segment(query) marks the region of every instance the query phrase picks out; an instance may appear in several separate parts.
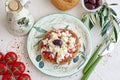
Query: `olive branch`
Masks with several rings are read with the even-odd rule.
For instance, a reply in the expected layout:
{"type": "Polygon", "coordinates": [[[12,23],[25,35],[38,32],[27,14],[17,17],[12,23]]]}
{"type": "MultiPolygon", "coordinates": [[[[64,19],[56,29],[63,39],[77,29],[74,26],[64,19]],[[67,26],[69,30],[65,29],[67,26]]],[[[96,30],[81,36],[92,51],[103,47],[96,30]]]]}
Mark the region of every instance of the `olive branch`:
{"type": "MultiPolygon", "coordinates": [[[[90,12],[88,13],[84,13],[82,16],[81,21],[87,25],[87,27],[88,25],[90,30],[96,25],[100,26],[101,28],[101,36],[103,36],[108,33],[106,32],[109,31],[108,37],[110,41],[116,43],[118,39],[118,35],[120,30],[119,27],[119,23],[117,19],[117,15],[115,11],[111,8],[109,6],[107,3],[104,3],[99,11],[93,12],[95,13],[90,12]]],[[[110,4],[113,5],[115,4],[110,4]]]]}

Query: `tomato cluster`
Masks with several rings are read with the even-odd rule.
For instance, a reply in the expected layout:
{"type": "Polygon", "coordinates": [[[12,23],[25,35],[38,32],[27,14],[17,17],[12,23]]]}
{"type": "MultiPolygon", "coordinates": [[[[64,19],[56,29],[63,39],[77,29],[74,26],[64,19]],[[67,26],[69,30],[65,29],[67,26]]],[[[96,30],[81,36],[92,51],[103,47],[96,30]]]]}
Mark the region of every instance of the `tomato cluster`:
{"type": "Polygon", "coordinates": [[[15,52],[9,52],[4,56],[0,51],[0,75],[2,75],[2,80],[31,80],[31,78],[28,74],[24,73],[25,69],[25,66],[23,62],[19,62],[17,61],[18,57],[15,52]]]}

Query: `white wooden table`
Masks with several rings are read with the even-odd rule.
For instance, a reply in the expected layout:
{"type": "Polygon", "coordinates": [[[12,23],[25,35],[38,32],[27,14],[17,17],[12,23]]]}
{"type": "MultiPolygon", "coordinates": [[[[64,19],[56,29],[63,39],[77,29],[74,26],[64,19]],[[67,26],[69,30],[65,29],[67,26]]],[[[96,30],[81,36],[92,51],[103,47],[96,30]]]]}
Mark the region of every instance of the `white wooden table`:
{"type": "MultiPolygon", "coordinates": [[[[33,65],[28,56],[26,48],[27,36],[21,37],[16,37],[10,34],[9,33],[6,28],[7,26],[6,18],[5,5],[5,0],[1,0],[0,3],[0,51],[4,53],[4,54],[9,51],[15,51],[19,57],[19,61],[21,61],[25,63],[27,68],[26,71],[26,73],[30,74],[32,80],[80,80],[82,76],[82,72],[81,71],[76,74],[73,75],[73,76],[62,78],[55,78],[47,76],[42,73],[33,65]]],[[[120,41],[115,47],[111,54],[106,55],[102,60],[97,66],[93,73],[91,75],[89,79],[90,80],[120,80],[120,51],[119,53],[120,45],[120,41]]],[[[49,14],[62,12],[57,9],[51,4],[50,0],[31,0],[31,4],[29,6],[29,10],[32,14],[35,20],[36,21],[37,21],[42,17],[47,15],[49,14]]],[[[94,50],[98,44],[102,41],[102,38],[100,38],[100,34],[97,32],[101,30],[97,27],[91,30],[91,31],[93,39],[93,44],[94,50]]],[[[79,3],[76,7],[71,10],[65,12],[73,15],[79,18],[84,11],[81,5],[81,3],[79,3]]],[[[120,5],[112,8],[118,13],[118,17],[120,18],[120,5]]],[[[116,2],[116,3],[120,2],[120,0],[107,0],[107,2],[112,3],[112,2],[116,2]]]]}

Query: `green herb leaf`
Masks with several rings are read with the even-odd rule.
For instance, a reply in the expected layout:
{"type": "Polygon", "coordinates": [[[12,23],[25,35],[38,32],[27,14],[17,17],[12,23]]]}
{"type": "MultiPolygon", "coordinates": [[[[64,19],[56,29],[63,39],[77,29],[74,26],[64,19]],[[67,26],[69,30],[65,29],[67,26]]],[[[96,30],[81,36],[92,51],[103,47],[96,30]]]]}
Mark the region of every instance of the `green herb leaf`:
{"type": "Polygon", "coordinates": [[[111,22],[112,21],[108,21],[103,28],[101,33],[102,35],[103,37],[104,35],[110,26],[111,22]]]}
{"type": "Polygon", "coordinates": [[[114,17],[116,16],[112,16],[113,20],[117,23],[118,26],[119,24],[116,18],[114,17]]]}
{"type": "Polygon", "coordinates": [[[99,26],[100,24],[100,20],[99,15],[97,10],[96,14],[94,14],[96,22],[98,23],[99,26]]]}
{"type": "Polygon", "coordinates": [[[95,18],[94,14],[91,13],[90,15],[90,19],[93,24],[95,24],[96,20],[95,22],[95,18]]]}
{"type": "Polygon", "coordinates": [[[118,39],[118,36],[116,28],[114,26],[114,32],[116,43],[118,39]]]}
{"type": "Polygon", "coordinates": [[[81,20],[83,23],[87,20],[87,18],[84,14],[84,18],[83,16],[81,20]]]}
{"type": "Polygon", "coordinates": [[[106,8],[106,4],[104,4],[100,10],[99,13],[100,15],[103,14],[103,13],[106,8]]]}
{"type": "Polygon", "coordinates": [[[116,16],[117,16],[116,12],[111,8],[110,9],[111,13],[116,16]]]}
{"type": "Polygon", "coordinates": [[[82,16],[81,20],[84,24],[87,20],[88,14],[86,13],[85,12],[82,16]]]}
{"type": "Polygon", "coordinates": [[[94,25],[91,21],[90,19],[89,21],[89,25],[90,31],[94,26],[94,25]]]}
{"type": "Polygon", "coordinates": [[[110,9],[108,7],[106,10],[106,14],[104,18],[104,21],[106,21],[110,19],[109,15],[110,17],[110,9]]]}
{"type": "Polygon", "coordinates": [[[118,34],[120,31],[120,25],[119,27],[120,21],[118,22],[114,17],[113,20],[113,27],[115,27],[117,31],[118,34]]]}
{"type": "Polygon", "coordinates": [[[67,29],[68,29],[69,25],[68,25],[64,28],[67,29]]]}
{"type": "Polygon", "coordinates": [[[103,27],[104,21],[104,16],[102,14],[98,17],[100,18],[100,26],[103,27]]]}

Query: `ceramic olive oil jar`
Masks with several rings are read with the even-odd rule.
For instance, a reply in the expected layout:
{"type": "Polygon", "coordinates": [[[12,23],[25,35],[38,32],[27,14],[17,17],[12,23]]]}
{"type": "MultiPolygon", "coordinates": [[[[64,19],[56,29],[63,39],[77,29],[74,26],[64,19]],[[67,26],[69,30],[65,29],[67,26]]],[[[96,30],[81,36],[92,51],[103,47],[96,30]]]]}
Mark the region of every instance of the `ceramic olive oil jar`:
{"type": "Polygon", "coordinates": [[[22,36],[28,34],[28,33],[32,27],[34,23],[34,20],[32,16],[28,10],[24,7],[24,6],[26,1],[27,4],[27,2],[28,0],[27,1],[25,0],[8,0],[6,2],[6,10],[7,16],[8,24],[7,28],[10,33],[17,36],[22,36]],[[25,1],[24,2],[22,1],[25,1]]]}

